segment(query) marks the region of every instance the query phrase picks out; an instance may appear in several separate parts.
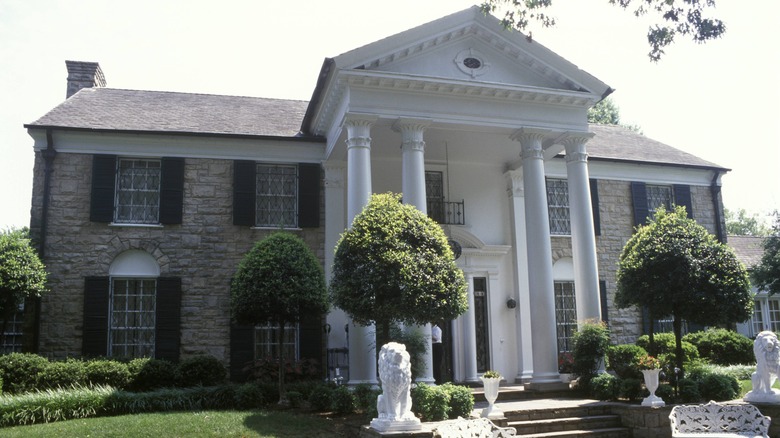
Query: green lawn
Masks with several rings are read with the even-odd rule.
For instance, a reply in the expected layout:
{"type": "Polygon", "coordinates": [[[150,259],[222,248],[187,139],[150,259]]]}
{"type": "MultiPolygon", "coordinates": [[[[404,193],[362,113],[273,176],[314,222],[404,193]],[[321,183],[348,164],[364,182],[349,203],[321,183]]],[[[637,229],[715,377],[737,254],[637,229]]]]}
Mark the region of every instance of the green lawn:
{"type": "Polygon", "coordinates": [[[0,429],[0,434],[4,437],[132,437],[168,438],[181,437],[300,437],[336,438],[341,436],[333,421],[315,416],[276,411],[256,411],[218,411],[157,413],[82,419],[27,426],[20,426],[0,429]]]}

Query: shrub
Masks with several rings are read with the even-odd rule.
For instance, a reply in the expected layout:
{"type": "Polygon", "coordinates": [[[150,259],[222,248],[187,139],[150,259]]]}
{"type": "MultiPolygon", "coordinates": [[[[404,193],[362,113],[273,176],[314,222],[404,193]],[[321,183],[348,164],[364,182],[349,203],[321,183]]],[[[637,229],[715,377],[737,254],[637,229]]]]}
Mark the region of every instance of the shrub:
{"type": "Polygon", "coordinates": [[[421,383],[411,390],[412,404],[412,411],[419,416],[422,421],[442,421],[448,418],[449,402],[449,395],[440,386],[431,386],[421,383]]]}
{"type": "Polygon", "coordinates": [[[622,379],[618,379],[617,386],[617,392],[619,397],[629,400],[633,400],[639,398],[642,393],[642,380],[635,378],[624,378],[622,379]]]}
{"type": "Polygon", "coordinates": [[[606,351],[609,345],[609,331],[604,323],[586,323],[580,326],[578,330],[573,337],[573,348],[572,353],[574,360],[574,374],[579,378],[579,382],[586,387],[597,371],[601,362],[605,357],[606,351]]]}
{"type": "Polygon", "coordinates": [[[664,400],[671,401],[674,397],[674,389],[671,385],[663,383],[665,384],[660,384],[656,391],[655,390],[655,395],[659,397],[664,400]]]}
{"type": "MultiPolygon", "coordinates": [[[[294,361],[289,359],[285,359],[285,383],[293,383],[309,381],[319,379],[320,375],[320,369],[317,361],[310,359],[303,359],[299,361],[294,361]]],[[[262,382],[273,382],[278,384],[279,366],[279,361],[275,358],[263,358],[256,360],[244,369],[253,378],[262,382]]]]}
{"type": "Polygon", "coordinates": [[[474,399],[473,395],[468,387],[457,385],[450,383],[446,383],[440,386],[449,396],[449,412],[448,417],[454,419],[459,417],[468,418],[473,410],[474,404],[474,399]]]}
{"type": "Polygon", "coordinates": [[[733,400],[739,394],[740,388],[739,384],[735,378],[720,374],[713,374],[708,375],[703,378],[699,386],[699,390],[702,396],[706,400],[722,401],[733,400]]]}
{"type": "Polygon", "coordinates": [[[719,365],[728,365],[749,364],[754,362],[753,342],[749,338],[734,331],[720,328],[716,329],[711,329],[687,334],[683,337],[683,341],[689,342],[697,347],[699,355],[704,358],[708,359],[711,363],[719,365]]]}
{"type": "Polygon", "coordinates": [[[599,400],[613,400],[617,399],[618,393],[618,378],[608,373],[604,373],[592,378],[589,382],[589,390],[593,397],[599,400]]]}
{"type": "MultiPolygon", "coordinates": [[[[655,348],[655,355],[660,358],[666,355],[668,359],[672,359],[672,363],[675,356],[676,344],[674,333],[658,333],[654,334],[655,348]]],[[[683,340],[682,345],[684,357],[684,364],[693,361],[699,358],[699,353],[697,348],[689,342],[683,340]]],[[[649,335],[642,335],[637,339],[636,344],[649,352],[651,351],[649,344],[649,335]]]]}
{"type": "Polygon", "coordinates": [[[278,401],[280,398],[279,388],[278,383],[266,382],[257,383],[258,389],[262,395],[264,402],[269,403],[278,401]]]}
{"type": "Polygon", "coordinates": [[[235,407],[238,409],[254,409],[263,405],[266,401],[263,399],[263,395],[258,386],[252,383],[247,383],[240,385],[236,388],[234,398],[235,407]]]}
{"type": "Polygon", "coordinates": [[[98,386],[94,388],[79,387],[66,389],[62,388],[31,392],[10,396],[6,395],[0,398],[0,426],[14,426],[81,418],[92,417],[105,411],[106,402],[114,390],[110,388],[98,386]]]}
{"type": "Polygon", "coordinates": [[[70,358],[64,361],[49,362],[40,372],[38,376],[38,386],[41,388],[66,388],[76,386],[85,386],[87,382],[85,362],[70,358]]]}
{"type": "Polygon", "coordinates": [[[11,353],[0,356],[0,374],[3,384],[2,388],[3,392],[14,393],[21,393],[31,391],[35,389],[37,384],[37,378],[41,370],[47,366],[49,362],[46,358],[34,354],[26,353],[11,353]]]}
{"type": "Polygon", "coordinates": [[[610,345],[607,349],[607,354],[609,369],[614,371],[617,376],[624,379],[629,378],[639,379],[642,375],[639,369],[640,358],[647,356],[647,351],[643,348],[639,346],[631,344],[610,345]]]}
{"type": "Polygon", "coordinates": [[[368,410],[377,403],[377,397],[381,392],[380,390],[372,388],[369,384],[362,383],[354,386],[353,392],[356,398],[357,402],[357,408],[361,410],[368,410]]]}
{"type": "Polygon", "coordinates": [[[321,385],[315,388],[314,388],[309,397],[308,401],[312,409],[321,412],[329,410],[331,408],[333,397],[333,389],[327,385],[321,385]]]}
{"type": "Polygon", "coordinates": [[[357,407],[357,399],[348,386],[339,386],[333,391],[332,398],[332,407],[335,413],[340,414],[349,414],[354,413],[357,407]]]}
{"type": "Polygon", "coordinates": [[[127,364],[117,361],[102,359],[95,359],[86,363],[85,369],[87,381],[92,385],[106,385],[118,389],[123,389],[127,387],[130,381],[130,373],[127,364]]]}
{"type": "Polygon", "coordinates": [[[681,402],[686,403],[693,403],[698,402],[702,400],[701,394],[699,390],[699,385],[696,380],[687,378],[682,378],[678,383],[678,391],[679,397],[681,402]]]}
{"type": "Polygon", "coordinates": [[[322,385],[322,382],[318,380],[310,380],[306,381],[303,381],[291,383],[285,386],[285,391],[295,391],[301,393],[303,399],[307,400],[312,392],[315,388],[322,385]]]}
{"type": "Polygon", "coordinates": [[[181,361],[176,368],[175,378],[177,386],[181,387],[204,386],[213,386],[225,382],[226,378],[226,370],[223,364],[219,360],[212,356],[206,355],[199,355],[181,361]]]}
{"type": "Polygon", "coordinates": [[[297,391],[287,391],[286,394],[287,400],[289,403],[290,407],[294,408],[298,408],[301,404],[304,399],[302,394],[297,391]]]}
{"type": "Polygon", "coordinates": [[[130,373],[130,381],[129,388],[135,391],[149,391],[161,388],[173,386],[175,380],[176,370],[175,365],[168,361],[159,359],[145,358],[133,359],[128,365],[128,369],[130,373]]]}

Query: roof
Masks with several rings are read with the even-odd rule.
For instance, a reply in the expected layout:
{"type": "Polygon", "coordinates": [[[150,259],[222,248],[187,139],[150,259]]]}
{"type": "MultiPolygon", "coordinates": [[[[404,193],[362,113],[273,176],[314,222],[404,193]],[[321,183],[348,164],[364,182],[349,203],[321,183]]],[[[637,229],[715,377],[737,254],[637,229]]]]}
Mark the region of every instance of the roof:
{"type": "Polygon", "coordinates": [[[730,170],[658,141],[654,140],[623,126],[615,125],[589,124],[589,130],[596,135],[587,144],[587,148],[590,159],[600,160],[633,161],[639,163],[652,163],[670,165],[689,166],[722,170],[730,170]]]}
{"type": "Polygon", "coordinates": [[[749,269],[759,264],[764,253],[763,244],[766,237],[758,236],[741,236],[729,235],[727,239],[727,243],[734,251],[738,259],[749,269]]]}
{"type": "Polygon", "coordinates": [[[39,119],[24,127],[33,128],[53,127],[74,129],[209,134],[292,137],[299,135],[300,124],[309,103],[304,101],[232,96],[103,88],[84,88],[39,119]]]}

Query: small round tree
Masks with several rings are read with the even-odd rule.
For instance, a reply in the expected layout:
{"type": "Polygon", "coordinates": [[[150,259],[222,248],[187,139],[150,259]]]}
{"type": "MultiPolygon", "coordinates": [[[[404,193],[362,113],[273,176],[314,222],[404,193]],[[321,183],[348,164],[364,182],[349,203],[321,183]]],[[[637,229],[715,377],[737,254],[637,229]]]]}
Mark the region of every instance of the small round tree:
{"type": "Polygon", "coordinates": [[[780,212],[775,211],[775,220],[771,234],[764,240],[763,245],[764,252],[761,259],[760,263],[754,267],[753,277],[759,289],[767,291],[770,295],[780,293],[780,212]]]}
{"type": "Polygon", "coordinates": [[[5,332],[9,321],[26,298],[41,296],[46,290],[47,273],[43,264],[39,258],[37,253],[31,246],[27,229],[10,229],[0,233],[0,318],[2,318],[2,325],[0,333],[0,340],[4,341],[5,332]]]}
{"type": "Polygon", "coordinates": [[[231,303],[233,319],[236,323],[257,325],[265,323],[270,323],[278,326],[279,378],[280,405],[287,401],[284,389],[284,356],[282,346],[284,327],[307,318],[319,318],[330,308],[322,268],[316,257],[300,238],[288,233],[276,232],[257,243],[241,261],[231,283],[231,303]]]}
{"type": "Polygon", "coordinates": [[[466,284],[462,271],[455,265],[453,254],[443,231],[437,223],[413,206],[402,204],[399,195],[389,193],[373,195],[369,203],[354,220],[351,228],[343,234],[337,246],[330,288],[334,304],[345,311],[356,323],[364,325],[377,323],[378,341],[388,341],[392,323],[423,324],[455,318],[467,310],[466,284]]]}
{"type": "Polygon", "coordinates": [[[705,229],[687,216],[685,208],[678,206],[672,213],[659,208],[648,225],[640,227],[624,248],[618,263],[616,304],[620,309],[634,305],[646,307],[652,320],[668,315],[672,315],[676,346],[677,367],[683,369],[683,357],[681,329],[683,320],[704,325],[726,324],[745,321],[752,315],[753,301],[747,271],[730,248],[719,242],[705,229]]]}

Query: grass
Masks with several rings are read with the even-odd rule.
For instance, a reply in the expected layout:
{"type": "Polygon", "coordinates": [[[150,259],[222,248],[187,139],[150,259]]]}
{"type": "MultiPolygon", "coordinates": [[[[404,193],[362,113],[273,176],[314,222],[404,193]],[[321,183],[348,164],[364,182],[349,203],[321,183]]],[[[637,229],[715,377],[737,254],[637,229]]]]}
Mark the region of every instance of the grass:
{"type": "Polygon", "coordinates": [[[320,438],[332,438],[344,436],[343,431],[339,432],[336,423],[326,418],[280,411],[252,410],[254,411],[218,411],[154,413],[108,417],[81,419],[34,425],[2,428],[2,437],[129,437],[148,438],[175,437],[211,437],[282,438],[306,436],[320,438]]]}

